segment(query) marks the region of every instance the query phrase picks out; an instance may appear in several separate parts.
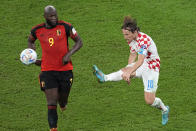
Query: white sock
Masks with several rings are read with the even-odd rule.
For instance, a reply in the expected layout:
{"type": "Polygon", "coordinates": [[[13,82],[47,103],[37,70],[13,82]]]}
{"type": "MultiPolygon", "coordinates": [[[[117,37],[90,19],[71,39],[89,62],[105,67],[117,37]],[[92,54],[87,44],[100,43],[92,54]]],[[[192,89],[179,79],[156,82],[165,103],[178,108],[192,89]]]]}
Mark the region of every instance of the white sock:
{"type": "Polygon", "coordinates": [[[166,107],[160,98],[156,97],[152,105],[151,106],[161,109],[163,111],[167,111],[167,108],[166,107]]]}
{"type": "Polygon", "coordinates": [[[123,71],[119,70],[119,71],[111,73],[107,75],[104,75],[105,81],[118,81],[122,80],[122,77],[123,71]]]}

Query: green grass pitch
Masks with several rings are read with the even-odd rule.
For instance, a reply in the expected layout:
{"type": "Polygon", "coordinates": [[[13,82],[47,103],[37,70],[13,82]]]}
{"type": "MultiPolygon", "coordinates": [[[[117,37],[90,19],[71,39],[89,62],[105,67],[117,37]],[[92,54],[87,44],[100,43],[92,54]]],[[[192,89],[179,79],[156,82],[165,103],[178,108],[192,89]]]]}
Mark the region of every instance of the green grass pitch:
{"type": "MultiPolygon", "coordinates": [[[[40,91],[38,80],[38,75],[41,69],[33,65],[27,66],[23,65],[19,60],[19,55],[21,51],[27,47],[27,39],[30,29],[37,24],[44,22],[43,13],[43,8],[50,4],[56,7],[60,19],[72,23],[83,40],[84,45],[82,49],[71,57],[74,65],[74,83],[70,94],[68,108],[65,112],[61,113],[58,107],[59,120],[58,121],[58,129],[61,131],[196,131],[196,27],[196,4],[195,0],[32,0],[1,0],[0,9],[0,111],[0,131],[48,131],[47,114],[47,107],[44,93],[40,91]],[[144,101],[143,90],[143,82],[139,79],[134,79],[129,87],[124,81],[99,84],[92,73],[92,65],[95,64],[99,67],[106,73],[112,72],[124,67],[127,63],[129,52],[129,47],[124,39],[120,28],[125,15],[130,15],[138,20],[138,24],[142,32],[147,33],[156,43],[161,60],[161,67],[159,83],[157,94],[171,110],[169,122],[166,126],[161,126],[161,115],[160,111],[146,105],[144,101]]],[[[36,42],[38,57],[41,58],[41,49],[38,41],[36,42]]],[[[70,41],[71,46],[74,43],[70,41]]]]}

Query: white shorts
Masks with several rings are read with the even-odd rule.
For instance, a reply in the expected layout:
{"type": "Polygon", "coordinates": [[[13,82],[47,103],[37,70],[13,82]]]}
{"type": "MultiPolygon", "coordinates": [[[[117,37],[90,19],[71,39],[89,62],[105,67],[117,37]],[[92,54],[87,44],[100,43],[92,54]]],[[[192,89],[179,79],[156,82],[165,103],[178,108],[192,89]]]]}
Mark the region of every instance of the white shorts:
{"type": "MultiPolygon", "coordinates": [[[[153,93],[156,92],[156,91],[158,87],[159,72],[153,70],[148,68],[148,62],[147,64],[144,60],[144,62],[136,71],[136,77],[141,78],[142,78],[144,86],[144,90],[145,92],[149,92],[153,93]]],[[[133,63],[126,66],[127,67],[131,67],[136,63],[133,63]]]]}

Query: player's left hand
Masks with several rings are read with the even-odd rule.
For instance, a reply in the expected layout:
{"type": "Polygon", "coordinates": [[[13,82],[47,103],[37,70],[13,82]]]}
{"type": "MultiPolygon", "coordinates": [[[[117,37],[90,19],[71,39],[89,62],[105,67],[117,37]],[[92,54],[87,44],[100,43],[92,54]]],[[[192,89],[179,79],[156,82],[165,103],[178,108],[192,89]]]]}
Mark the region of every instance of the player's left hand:
{"type": "Polygon", "coordinates": [[[65,66],[66,63],[67,65],[70,60],[70,55],[68,53],[63,57],[63,61],[62,61],[65,66]]]}
{"type": "Polygon", "coordinates": [[[38,66],[41,66],[41,60],[39,59],[37,59],[34,64],[38,66]]]}
{"type": "Polygon", "coordinates": [[[128,84],[130,84],[130,73],[126,72],[125,71],[122,75],[123,80],[127,81],[128,84]]]}

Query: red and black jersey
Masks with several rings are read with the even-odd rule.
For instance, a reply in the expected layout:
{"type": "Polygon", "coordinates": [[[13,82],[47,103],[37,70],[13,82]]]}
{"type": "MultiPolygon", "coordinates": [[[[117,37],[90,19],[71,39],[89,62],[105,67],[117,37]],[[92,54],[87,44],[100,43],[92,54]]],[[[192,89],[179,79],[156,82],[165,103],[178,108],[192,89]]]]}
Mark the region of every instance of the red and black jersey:
{"type": "MultiPolygon", "coordinates": [[[[68,41],[68,37],[76,37],[70,34],[71,29],[72,31],[73,26],[69,23],[62,21],[58,21],[58,24],[53,28],[49,28],[51,29],[46,28],[45,23],[40,24],[32,28],[31,32],[32,36],[36,39],[39,39],[41,45],[42,51],[42,58],[41,71],[63,71],[72,70],[73,68],[71,60],[68,64],[64,65],[63,64],[63,58],[69,50],[68,41]]],[[[74,34],[77,35],[77,33],[74,34]]]]}

